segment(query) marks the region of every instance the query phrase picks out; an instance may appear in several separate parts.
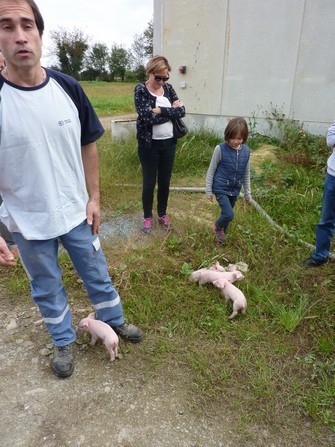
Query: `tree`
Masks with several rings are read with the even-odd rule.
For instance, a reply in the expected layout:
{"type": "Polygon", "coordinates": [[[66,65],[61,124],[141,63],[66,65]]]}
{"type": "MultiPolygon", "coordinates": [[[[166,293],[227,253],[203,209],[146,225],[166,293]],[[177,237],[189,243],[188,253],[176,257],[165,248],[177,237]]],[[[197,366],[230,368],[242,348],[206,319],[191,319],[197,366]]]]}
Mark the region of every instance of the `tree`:
{"type": "Polygon", "coordinates": [[[129,65],[129,56],[128,51],[121,46],[114,44],[111,49],[110,60],[109,58],[109,62],[110,74],[113,81],[116,77],[120,77],[123,82],[124,80],[127,69],[129,65]]]}
{"type": "Polygon", "coordinates": [[[85,61],[86,69],[82,73],[82,79],[89,80],[108,80],[108,73],[109,61],[110,57],[108,48],[106,44],[102,43],[94,43],[86,55],[85,61]]]}
{"type": "Polygon", "coordinates": [[[143,33],[144,47],[146,56],[149,57],[149,58],[153,56],[153,19],[152,19],[148,22],[148,26],[147,27],[143,33]]]}
{"type": "Polygon", "coordinates": [[[89,46],[88,43],[88,37],[84,35],[83,31],[75,28],[73,31],[69,31],[63,28],[57,28],[59,30],[51,31],[50,35],[55,47],[54,53],[58,60],[61,71],[74,77],[79,79],[81,70],[82,70],[85,54],[89,46]]]}
{"type": "Polygon", "coordinates": [[[139,35],[138,34],[134,35],[134,40],[130,52],[130,63],[133,70],[139,80],[142,81],[145,79],[145,66],[148,59],[153,56],[153,20],[151,20],[143,33],[139,35]]]}

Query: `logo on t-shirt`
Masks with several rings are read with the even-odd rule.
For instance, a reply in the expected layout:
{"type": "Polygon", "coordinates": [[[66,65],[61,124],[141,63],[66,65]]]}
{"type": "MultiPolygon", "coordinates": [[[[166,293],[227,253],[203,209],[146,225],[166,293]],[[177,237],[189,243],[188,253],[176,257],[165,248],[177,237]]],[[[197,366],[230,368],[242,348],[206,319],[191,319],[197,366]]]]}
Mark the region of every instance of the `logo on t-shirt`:
{"type": "Polygon", "coordinates": [[[67,119],[63,120],[65,121],[61,120],[58,122],[59,126],[63,126],[67,124],[70,124],[71,123],[71,119],[67,119]]]}

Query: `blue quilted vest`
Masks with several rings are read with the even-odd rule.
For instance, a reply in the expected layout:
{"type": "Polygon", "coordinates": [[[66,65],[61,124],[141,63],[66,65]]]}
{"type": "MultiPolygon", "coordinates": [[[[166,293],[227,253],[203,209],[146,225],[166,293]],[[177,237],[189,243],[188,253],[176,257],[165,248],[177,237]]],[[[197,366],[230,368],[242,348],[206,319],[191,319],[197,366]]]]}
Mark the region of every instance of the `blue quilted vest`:
{"type": "Polygon", "coordinates": [[[231,196],[238,196],[242,187],[245,170],[250,157],[250,148],[243,143],[239,150],[233,149],[225,142],[220,144],[221,154],[221,159],[214,175],[212,190],[214,194],[225,194],[231,196]]]}

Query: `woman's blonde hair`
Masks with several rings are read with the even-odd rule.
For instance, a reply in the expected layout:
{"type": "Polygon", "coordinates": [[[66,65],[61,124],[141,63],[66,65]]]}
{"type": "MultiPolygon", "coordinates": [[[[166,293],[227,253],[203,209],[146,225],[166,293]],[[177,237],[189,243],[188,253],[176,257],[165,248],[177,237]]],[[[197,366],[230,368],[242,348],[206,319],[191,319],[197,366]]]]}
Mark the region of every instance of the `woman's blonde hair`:
{"type": "Polygon", "coordinates": [[[157,55],[153,57],[152,57],[147,64],[146,69],[146,73],[149,74],[147,75],[156,73],[166,69],[170,72],[171,68],[168,61],[164,56],[157,55]]]}

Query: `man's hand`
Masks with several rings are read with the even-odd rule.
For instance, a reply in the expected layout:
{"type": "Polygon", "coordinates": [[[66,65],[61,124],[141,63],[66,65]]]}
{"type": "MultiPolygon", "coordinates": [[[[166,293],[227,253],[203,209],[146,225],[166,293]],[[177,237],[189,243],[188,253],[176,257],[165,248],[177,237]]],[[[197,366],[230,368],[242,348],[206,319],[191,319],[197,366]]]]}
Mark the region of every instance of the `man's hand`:
{"type": "Polygon", "coordinates": [[[82,147],[82,157],[84,168],[86,184],[88,189],[89,199],[86,210],[87,216],[87,221],[88,225],[92,226],[92,233],[95,234],[99,232],[100,228],[100,202],[99,179],[99,159],[98,155],[97,146],[95,142],[82,147]]]}
{"type": "Polygon", "coordinates": [[[16,264],[16,262],[14,256],[8,248],[6,243],[4,239],[1,236],[0,238],[0,265],[15,266],[16,264]]]}
{"type": "Polygon", "coordinates": [[[90,199],[87,205],[87,221],[88,225],[92,226],[92,233],[94,234],[99,233],[100,229],[100,204],[90,199]]]}

